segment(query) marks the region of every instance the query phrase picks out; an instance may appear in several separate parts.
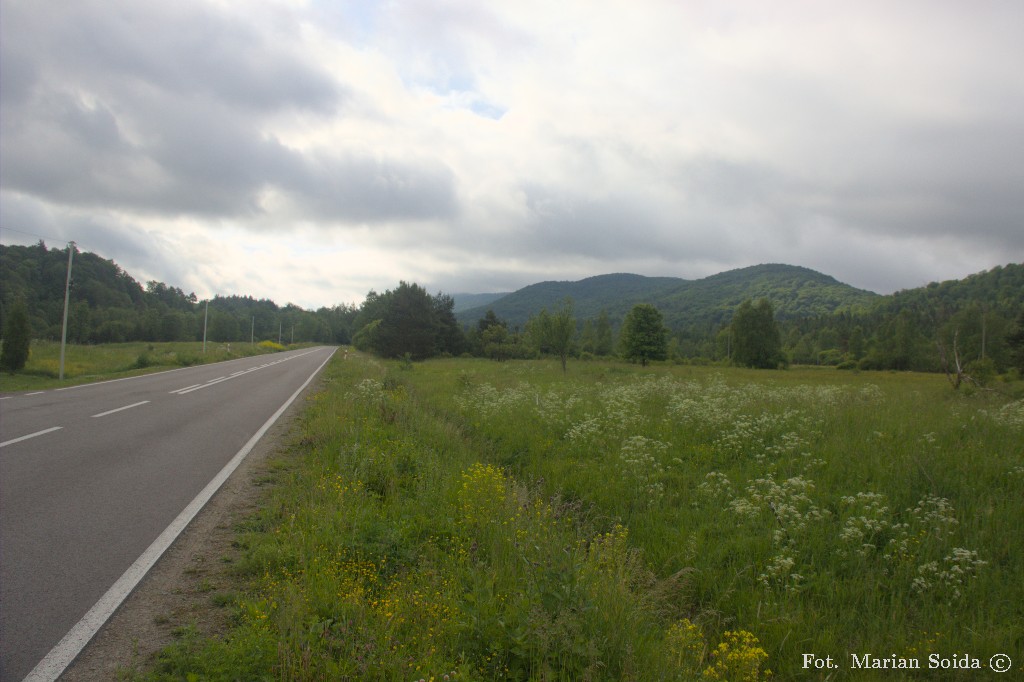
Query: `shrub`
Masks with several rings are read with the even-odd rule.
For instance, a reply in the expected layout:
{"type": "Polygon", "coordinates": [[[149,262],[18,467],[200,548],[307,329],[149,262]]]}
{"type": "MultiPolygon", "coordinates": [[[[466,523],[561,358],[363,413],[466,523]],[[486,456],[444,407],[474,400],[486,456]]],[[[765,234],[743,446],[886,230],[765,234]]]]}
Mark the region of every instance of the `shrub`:
{"type": "Polygon", "coordinates": [[[3,346],[0,352],[0,367],[12,374],[24,368],[29,358],[30,350],[31,334],[26,304],[20,298],[12,307],[5,322],[3,332],[3,346]]]}
{"type": "Polygon", "coordinates": [[[265,340],[257,344],[259,348],[263,350],[267,350],[277,352],[284,351],[286,347],[278,343],[269,340],[265,340]]]}

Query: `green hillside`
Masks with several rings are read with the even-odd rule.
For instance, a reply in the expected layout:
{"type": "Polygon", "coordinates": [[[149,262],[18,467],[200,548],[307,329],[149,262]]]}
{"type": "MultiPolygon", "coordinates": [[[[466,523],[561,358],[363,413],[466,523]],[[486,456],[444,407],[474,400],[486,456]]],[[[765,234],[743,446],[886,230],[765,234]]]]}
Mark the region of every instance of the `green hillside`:
{"type": "Polygon", "coordinates": [[[490,309],[513,326],[521,325],[542,308],[552,309],[568,297],[573,298],[576,315],[583,319],[595,317],[605,309],[614,324],[618,324],[635,303],[651,303],[661,311],[668,326],[678,332],[698,329],[705,331],[727,323],[733,311],[745,299],[766,297],[771,301],[780,319],[830,314],[838,310],[865,309],[881,297],[876,294],[843,284],[833,278],[806,268],[786,265],[768,264],[729,271],[698,280],[687,280],[670,277],[648,277],[632,274],[612,274],[593,277],[575,282],[544,282],[526,287],[486,305],[461,311],[457,316],[463,324],[472,324],[490,309]]]}
{"type": "MultiPolygon", "coordinates": [[[[606,312],[605,328],[612,337],[626,315],[637,302],[654,304],[673,334],[673,357],[727,362],[732,358],[728,325],[737,307],[746,299],[769,299],[782,333],[783,353],[797,364],[833,364],[870,369],[944,370],[943,352],[991,372],[1024,366],[1024,337],[1024,264],[1010,264],[966,277],[883,296],[849,286],[809,268],[778,264],[764,264],[725,272],[697,280],[618,273],[571,281],[540,282],[509,294],[441,296],[435,301],[447,316],[455,312],[454,335],[433,349],[460,355],[462,347],[487,356],[486,345],[499,342],[480,336],[477,322],[491,310],[508,325],[498,345],[508,357],[526,357],[533,353],[521,336],[527,321],[542,309],[554,310],[571,297],[581,338],[593,333],[602,311],[606,312]]],[[[92,253],[76,251],[70,296],[68,342],[80,344],[144,341],[201,341],[205,329],[213,342],[244,342],[261,339],[347,344],[366,327],[366,338],[373,336],[372,325],[384,316],[379,307],[383,295],[370,296],[361,306],[336,306],[313,311],[244,296],[216,296],[207,304],[179,288],[155,281],[140,284],[114,262],[92,253]]],[[[15,299],[26,301],[31,337],[40,340],[60,340],[68,250],[47,248],[42,242],[32,246],[0,246],[0,328],[15,299]]]]}
{"type": "Polygon", "coordinates": [[[479,307],[487,306],[494,301],[508,295],[509,291],[500,293],[456,293],[451,295],[454,302],[454,311],[457,313],[461,311],[479,307]]]}
{"type": "MultiPolygon", "coordinates": [[[[216,296],[209,303],[208,316],[205,302],[198,301],[196,295],[158,281],[151,281],[143,286],[113,261],[89,252],[81,252],[76,249],[73,261],[68,322],[68,342],[82,344],[145,341],[202,341],[205,322],[209,339],[216,342],[238,342],[262,339],[327,343],[343,343],[349,341],[355,308],[344,306],[307,311],[291,304],[281,307],[269,300],[242,296],[216,296]]],[[[23,300],[28,308],[31,337],[40,340],[59,340],[61,336],[68,257],[67,248],[49,248],[41,241],[33,246],[0,245],[0,329],[6,312],[16,300],[23,300]]]]}

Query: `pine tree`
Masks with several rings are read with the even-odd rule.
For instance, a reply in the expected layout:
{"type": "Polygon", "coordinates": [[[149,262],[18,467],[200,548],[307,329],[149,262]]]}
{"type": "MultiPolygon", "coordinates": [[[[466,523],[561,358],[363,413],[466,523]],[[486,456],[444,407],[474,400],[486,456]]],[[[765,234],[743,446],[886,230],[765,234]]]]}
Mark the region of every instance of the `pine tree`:
{"type": "Polygon", "coordinates": [[[390,294],[377,331],[377,350],[383,357],[400,357],[406,354],[417,361],[434,355],[437,323],[432,299],[423,287],[402,281],[390,294]]]}

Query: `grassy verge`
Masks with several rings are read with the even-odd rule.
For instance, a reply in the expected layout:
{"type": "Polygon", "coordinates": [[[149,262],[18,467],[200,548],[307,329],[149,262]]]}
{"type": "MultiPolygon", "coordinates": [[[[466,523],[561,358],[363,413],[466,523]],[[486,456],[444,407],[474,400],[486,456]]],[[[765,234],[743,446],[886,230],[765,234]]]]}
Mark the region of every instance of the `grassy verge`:
{"type": "Polygon", "coordinates": [[[0,391],[40,390],[157,371],[164,369],[216,362],[286,349],[276,343],[266,342],[254,345],[247,343],[220,344],[208,343],[204,354],[202,342],[104,344],[91,346],[68,345],[65,350],[65,378],[63,382],[58,380],[60,361],[60,344],[55,342],[33,341],[29,360],[24,369],[13,375],[0,372],[0,391]]]}
{"type": "MultiPolygon", "coordinates": [[[[850,654],[913,659],[928,669],[930,656],[970,655],[986,665],[991,655],[1024,651],[1024,564],[1019,530],[1024,527],[1024,403],[993,395],[954,395],[941,377],[816,371],[765,372],[577,363],[566,376],[555,363],[446,360],[417,364],[410,370],[354,354],[327,366],[324,389],[310,400],[289,460],[264,504],[239,535],[246,557],[235,566],[249,587],[232,601],[235,627],[224,636],[204,640],[185,629],[181,641],[165,651],[145,679],[417,680],[422,679],[721,680],[864,678],[864,670],[850,670],[850,654]],[[805,670],[804,653],[833,657],[839,670],[805,670]]],[[[928,679],[962,679],[963,670],[928,670],[928,679]]],[[[884,679],[915,679],[913,674],[887,670],[884,679]]]]}

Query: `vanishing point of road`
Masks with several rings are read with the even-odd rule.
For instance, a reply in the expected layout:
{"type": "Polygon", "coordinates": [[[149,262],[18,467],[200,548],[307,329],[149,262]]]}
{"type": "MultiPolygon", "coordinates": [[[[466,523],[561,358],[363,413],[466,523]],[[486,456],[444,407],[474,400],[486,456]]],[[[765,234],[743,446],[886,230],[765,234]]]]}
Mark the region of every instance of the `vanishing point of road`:
{"type": "Polygon", "coordinates": [[[266,431],[325,365],[335,349],[322,347],[261,356],[55,390],[0,395],[0,681],[54,680],[266,431]]]}

